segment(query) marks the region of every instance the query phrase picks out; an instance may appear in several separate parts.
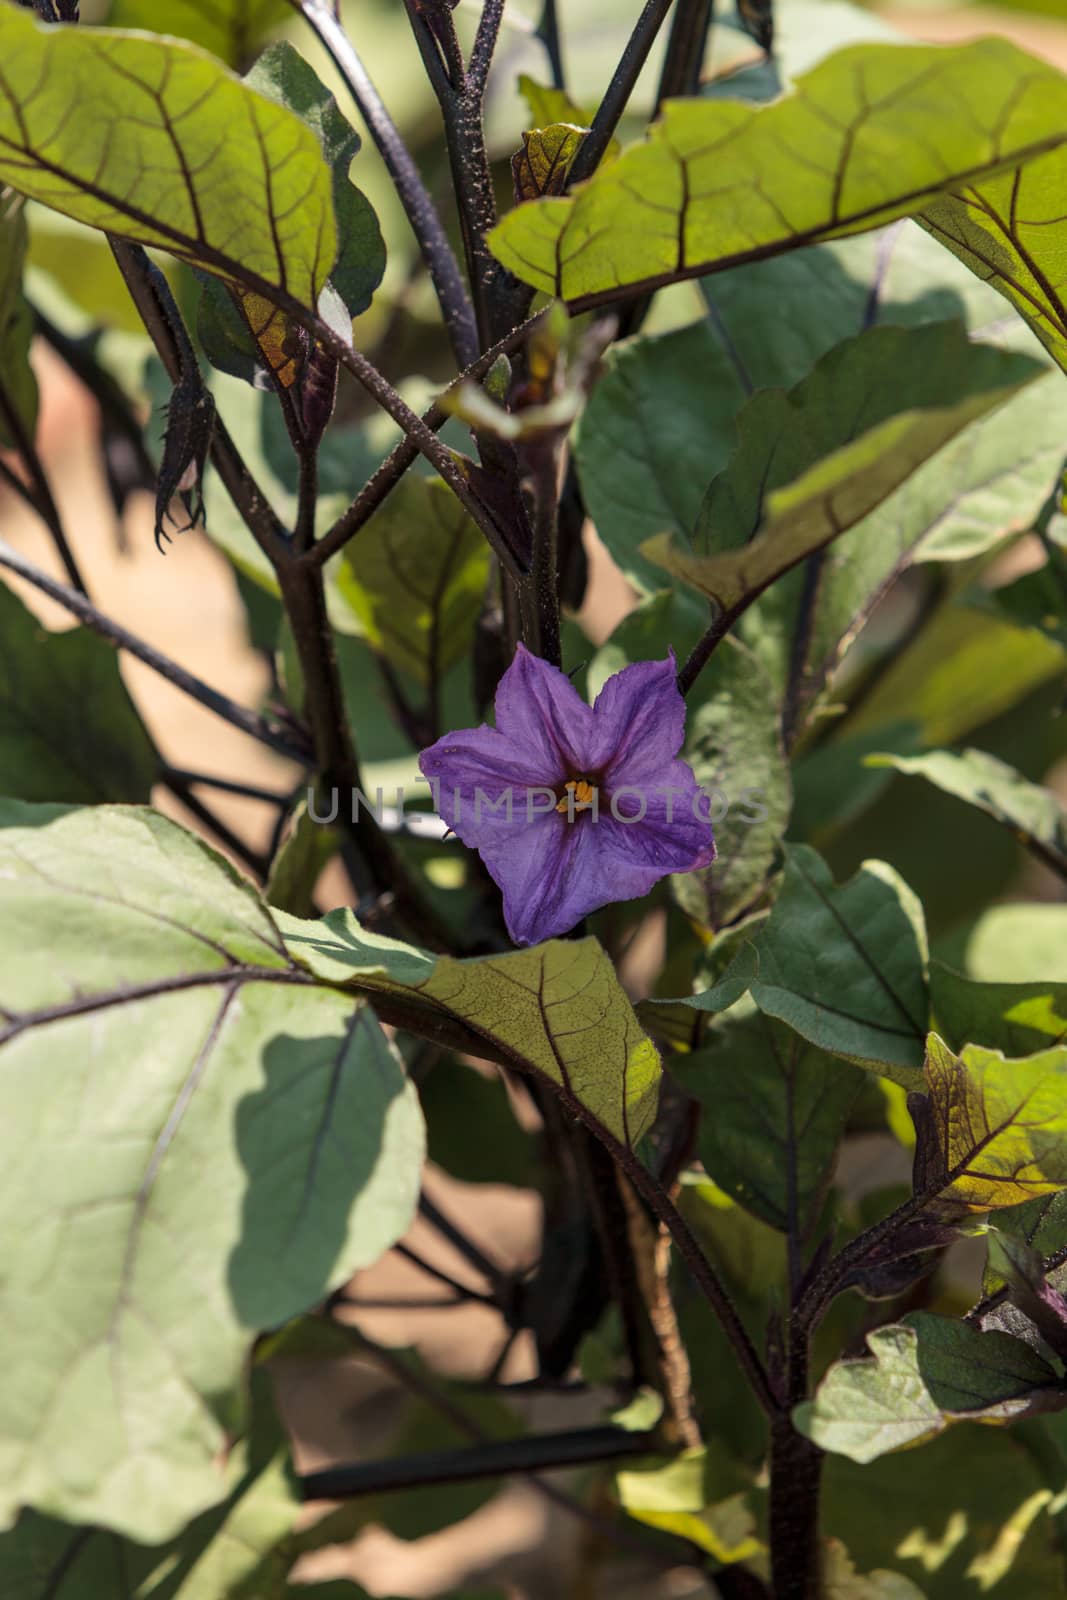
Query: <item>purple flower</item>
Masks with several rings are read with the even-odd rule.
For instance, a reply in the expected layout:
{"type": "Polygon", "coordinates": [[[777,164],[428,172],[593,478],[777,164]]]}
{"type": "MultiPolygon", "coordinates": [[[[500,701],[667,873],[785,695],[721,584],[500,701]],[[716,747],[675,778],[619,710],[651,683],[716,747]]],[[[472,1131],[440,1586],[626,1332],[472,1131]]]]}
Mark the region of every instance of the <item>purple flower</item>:
{"type": "Polygon", "coordinates": [[[676,758],[684,739],[685,703],[677,687],[673,652],[666,660],[635,663],[609,678],[591,709],[562,672],[521,647],[498,686],[495,704],[496,725],[448,733],[420,756],[420,769],[434,787],[438,810],[463,843],[477,850],[502,893],[505,921],[515,943],[532,944],[569,930],[587,914],[611,902],[643,896],[665,875],[708,866],[716,855],[706,800],[688,764],[676,758]]]}

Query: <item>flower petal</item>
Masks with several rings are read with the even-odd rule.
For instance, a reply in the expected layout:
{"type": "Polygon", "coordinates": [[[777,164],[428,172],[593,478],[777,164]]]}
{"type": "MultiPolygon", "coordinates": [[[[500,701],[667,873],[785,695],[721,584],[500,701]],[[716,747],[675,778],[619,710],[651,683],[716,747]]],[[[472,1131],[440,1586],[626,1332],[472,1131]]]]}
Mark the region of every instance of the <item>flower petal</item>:
{"type": "Polygon", "coordinates": [[[554,791],[555,781],[551,778],[546,782],[535,760],[497,730],[483,725],[476,729],[461,730],[444,736],[419,756],[419,766],[425,777],[437,784],[435,799],[439,813],[464,843],[475,848],[498,837],[508,837],[552,808],[547,796],[532,798],[533,818],[529,815],[527,797],[539,789],[554,791]]]}
{"type": "Polygon", "coordinates": [[[653,882],[670,873],[691,871],[709,866],[717,856],[712,827],[707,818],[708,806],[691,770],[685,761],[675,760],[657,778],[654,788],[635,784],[631,793],[626,786],[616,790],[598,819],[599,843],[604,857],[654,874],[653,882]]]}
{"type": "Polygon", "coordinates": [[[557,784],[584,772],[593,743],[594,715],[567,677],[559,670],[519,645],[511,665],[500,680],[495,697],[496,724],[500,732],[527,753],[528,762],[543,775],[537,781],[557,784]]]}
{"type": "Polygon", "coordinates": [[[673,650],[664,661],[636,661],[608,679],[593,705],[595,729],[592,768],[602,774],[604,784],[648,782],[661,773],[677,755],[684,741],[686,706],[677,684],[673,650]]]}

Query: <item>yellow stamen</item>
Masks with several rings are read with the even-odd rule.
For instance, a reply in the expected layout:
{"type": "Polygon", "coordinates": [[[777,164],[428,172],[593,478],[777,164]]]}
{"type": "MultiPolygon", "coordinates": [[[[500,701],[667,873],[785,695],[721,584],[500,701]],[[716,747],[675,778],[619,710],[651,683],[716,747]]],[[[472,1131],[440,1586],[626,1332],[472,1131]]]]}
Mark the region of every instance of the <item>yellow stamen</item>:
{"type": "Polygon", "coordinates": [[[567,814],[592,808],[595,800],[595,790],[586,779],[568,780],[564,787],[568,793],[558,803],[556,809],[559,814],[567,814]]]}

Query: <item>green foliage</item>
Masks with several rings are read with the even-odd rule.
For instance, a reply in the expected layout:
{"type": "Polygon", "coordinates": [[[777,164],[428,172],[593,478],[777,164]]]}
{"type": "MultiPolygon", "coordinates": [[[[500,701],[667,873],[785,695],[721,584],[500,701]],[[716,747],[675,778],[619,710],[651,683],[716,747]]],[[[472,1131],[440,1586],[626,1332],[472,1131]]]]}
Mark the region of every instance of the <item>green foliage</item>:
{"type": "Polygon", "coordinates": [[[8,803],[0,832],[0,902],[8,935],[0,1000],[5,1127],[31,1117],[35,1141],[12,1141],[5,1160],[3,1360],[34,1375],[0,1409],[5,1511],[21,1502],[148,1540],[165,1538],[230,1491],[218,1461],[226,1430],[242,1417],[241,1370],[250,1337],[311,1305],[405,1231],[414,1209],[423,1139],[421,1116],[399,1061],[367,1006],[307,980],[292,964],[267,909],[223,861],[176,826],[146,809],[28,807],[8,803]],[[48,963],[21,936],[27,915],[48,932],[48,963]],[[150,1335],[160,1318],[168,1328],[165,1344],[150,1335]]]}
{"type": "Polygon", "coordinates": [[[0,765],[5,793],[13,799],[77,803],[148,800],[158,762],[150,740],[123,684],[116,655],[104,640],[83,627],[50,634],[6,587],[0,585],[0,765]]]}
{"type": "Polygon", "coordinates": [[[841,51],[798,80],[792,94],[762,110],[727,101],[669,103],[644,140],[598,174],[576,198],[542,200],[515,209],[493,232],[490,245],[503,264],[532,286],[581,306],[616,295],[620,287],[650,286],[814,242],[822,237],[860,231],[920,210],[927,198],[955,182],[997,172],[1056,147],[1064,138],[1058,117],[1064,82],[1059,74],[1001,40],[988,39],[946,53],[935,48],[868,45],[841,51]],[[968,108],[956,118],[945,113],[951,106],[968,108]]]}
{"type": "Polygon", "coordinates": [[[770,585],[775,578],[868,516],[922,463],[970,423],[1041,371],[1034,362],[967,341],[956,322],[913,329],[877,328],[835,346],[792,391],[762,390],[737,415],[738,446],[727,468],[708,488],[693,535],[692,550],[680,550],[661,537],[647,542],[642,553],[703,592],[727,612],[736,611],[770,585]]]}
{"type": "Polygon", "coordinates": [[[348,911],[339,911],[314,924],[279,916],[288,952],[326,982],[348,984],[380,997],[379,1010],[386,1016],[520,1070],[535,1072],[563,1090],[576,1108],[582,1108],[621,1145],[633,1148],[654,1119],[661,1068],[656,1049],[643,1033],[605,953],[593,938],[575,942],[554,941],[502,956],[459,961],[366,932],[348,911]]]}
{"type": "Polygon", "coordinates": [[[1052,1367],[1024,1342],[997,1331],[982,1332],[965,1323],[917,1312],[901,1324],[877,1329],[866,1337],[871,1357],[838,1363],[822,1381],[814,1399],[796,1412],[797,1425],[823,1448],[861,1463],[932,1438],[950,1424],[964,1420],[1005,1421],[1034,1406],[1067,1404],[1067,1396],[1052,1367]]]}
{"type": "Polygon", "coordinates": [[[115,231],[266,294],[282,292],[289,303],[313,309],[338,253],[329,173],[314,135],[287,111],[247,89],[214,61],[180,44],[73,29],[43,30],[28,13],[5,5],[0,10],[0,49],[8,85],[0,115],[0,179],[84,223],[115,231]]]}
{"type": "Polygon", "coordinates": [[[936,1034],[930,1036],[926,1066],[930,1097],[928,1118],[922,1120],[929,1130],[929,1148],[923,1153],[922,1189],[937,1194],[941,1202],[978,1212],[1005,1207],[1067,1187],[1067,1149],[1063,1138],[1067,1125],[1067,1046],[1058,1046],[1021,1059],[1005,1058],[1000,1051],[969,1044],[956,1057],[936,1034]]]}
{"type": "Polygon", "coordinates": [[[927,1009],[925,936],[920,909],[909,889],[883,862],[868,862],[850,882],[836,887],[824,862],[809,847],[795,846],[788,850],[783,885],[771,916],[754,940],[759,962],[759,976],[751,992],[761,1010],[784,1021],[819,1048],[853,1059],[909,1087],[917,1086],[923,1055],[927,1009]]]}
{"type": "Polygon", "coordinates": [[[474,626],[483,603],[489,568],[489,550],[471,518],[440,479],[405,477],[342,557],[336,582],[370,646],[425,686],[438,683],[446,671],[470,652],[474,626]]]}

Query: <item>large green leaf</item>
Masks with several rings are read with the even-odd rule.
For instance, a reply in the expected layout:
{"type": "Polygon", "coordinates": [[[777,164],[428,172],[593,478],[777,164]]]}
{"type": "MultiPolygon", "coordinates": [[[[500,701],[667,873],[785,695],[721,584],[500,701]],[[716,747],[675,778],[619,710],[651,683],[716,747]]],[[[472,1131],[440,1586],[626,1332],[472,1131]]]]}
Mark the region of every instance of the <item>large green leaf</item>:
{"type": "Polygon", "coordinates": [[[966,976],[935,960],[929,969],[933,1026],[950,1048],[957,1050],[968,1043],[976,1043],[1015,1055],[1024,1055],[1067,1041],[1067,984],[1050,982],[983,982],[966,976]]]}
{"type": "Polygon", "coordinates": [[[35,433],[38,397],[36,380],[29,359],[33,330],[33,318],[22,291],[23,274],[27,249],[27,228],[24,208],[0,197],[0,446],[16,447],[16,436],[7,413],[10,409],[22,432],[32,440],[35,433]]]}
{"type": "Polygon", "coordinates": [[[646,590],[662,588],[663,572],[640,551],[641,543],[666,530],[685,540],[693,531],[708,481],[727,464],[732,438],[731,425],[746,393],[711,324],[706,321],[656,337],[638,339],[613,347],[606,357],[604,373],[596,385],[575,432],[575,457],[586,505],[613,558],[629,578],[646,590]]]}
{"type": "Polygon", "coordinates": [[[891,1567],[909,1575],[925,1600],[982,1600],[999,1592],[1035,1600],[1061,1600],[1067,1590],[1057,1522],[1048,1510],[1063,1481],[1047,1475],[1026,1434],[1038,1424],[1032,1422],[1018,1429],[954,1427],[917,1449],[889,1455],[860,1467],[841,1455],[826,1458],[821,1510],[823,1531],[844,1540],[861,1567],[891,1567]]]}
{"type": "Polygon", "coordinates": [[[644,140],[594,176],[575,196],[526,203],[509,214],[489,237],[498,259],[532,286],[581,306],[616,297],[621,288],[646,288],[811,243],[822,237],[858,232],[918,210],[934,193],[1032,159],[1064,141],[1061,112],[1064,87],[1061,75],[1002,40],[987,39],[949,51],[921,46],[867,45],[842,50],[799,79],[791,95],[759,110],[734,102],[669,101],[644,140]]]}
{"type": "Polygon", "coordinates": [[[80,28],[41,28],[26,11],[4,4],[0,16],[0,178],[22,192],[84,222],[166,250],[182,259],[294,306],[315,309],[337,252],[330,172],[315,134],[290,112],[264,99],[195,47],[168,41],[80,28]]]}
{"type": "Polygon", "coordinates": [[[11,591],[0,583],[0,787],[8,796],[21,800],[79,802],[147,800],[158,769],[155,752],[121,678],[116,651],[98,635],[80,627],[53,634],[44,628],[11,591]]]}
{"type": "Polygon", "coordinates": [[[394,488],[383,505],[345,549],[337,571],[337,587],[355,615],[368,642],[394,665],[409,672],[425,685],[436,685],[445,671],[470,651],[475,623],[484,601],[489,565],[489,549],[475,524],[442,480],[408,475],[394,488]]]}
{"type": "Polygon", "coordinates": [[[166,1538],[230,1490],[220,1459],[228,1430],[241,1423],[241,1370],[250,1338],[306,1308],[391,1245],[410,1223],[419,1187],[424,1134],[415,1095],[369,1007],[315,983],[290,960],[267,910],[224,861],[174,824],[143,808],[68,809],[7,805],[0,815],[0,907],[6,932],[0,976],[0,1123],[7,1135],[0,1187],[5,1274],[0,1297],[0,1359],[11,1379],[0,1402],[0,1516],[22,1503],[74,1521],[98,1523],[149,1542],[166,1538]]]}
{"type": "Polygon", "coordinates": [[[754,940],[761,967],[751,992],[761,1010],[782,1020],[821,1049],[859,1061],[911,1088],[919,1084],[927,1020],[925,935],[920,907],[909,889],[884,862],[868,861],[851,881],[836,887],[827,866],[812,848],[800,845],[787,848],[784,882],[771,916],[754,940]]]}
{"type": "Polygon", "coordinates": [[[717,1022],[707,1048],[675,1060],[675,1071],[703,1108],[697,1149],[706,1170],[716,1183],[748,1210],[776,1228],[806,1239],[817,1222],[826,1194],[848,1111],[863,1083],[862,1071],[815,1048],[791,1029],[761,1014],[754,1006],[738,1006],[717,1022]]]}
{"type": "Polygon", "coordinates": [[[726,470],[708,488],[688,549],[662,534],[644,545],[642,552],[731,611],[762,592],[776,577],[867,517],[920,465],[974,420],[997,406],[1042,371],[1031,359],[970,341],[958,322],[911,327],[875,327],[832,348],[792,391],[760,390],[737,415],[737,447],[726,470]]]}
{"type": "Polygon", "coordinates": [[[959,752],[940,750],[913,757],[879,753],[867,757],[868,765],[888,766],[903,773],[923,777],[942,790],[974,806],[1010,829],[1017,839],[1063,875],[1067,875],[1067,814],[1052,791],[1029,781],[1011,767],[983,750],[967,749],[959,752]]]}
{"type": "Polygon", "coordinates": [[[557,940],[509,954],[464,960],[434,955],[361,928],[350,910],[337,910],[317,922],[305,922],[279,912],[278,919],[289,953],[328,983],[348,983],[373,997],[384,1019],[518,1069],[543,1076],[625,1147],[635,1145],[654,1120],[661,1069],[656,1049],[642,1031],[615,974],[613,964],[595,939],[557,940]]]}
{"type": "Polygon", "coordinates": [[[934,1437],[954,1422],[976,1420],[1005,1422],[1030,1410],[1067,1406],[1067,1392],[1048,1363],[1024,1342],[997,1331],[983,1332],[966,1323],[917,1312],[900,1324],[879,1328],[867,1335],[870,1357],[836,1363],[822,1380],[814,1398],[794,1410],[796,1426],[823,1449],[862,1463],[934,1437]]]}
{"type": "MultiPolygon", "coordinates": [[[[291,1467],[288,1443],[271,1402],[269,1377],[260,1371],[251,1378],[254,1400],[250,1433],[231,1448],[225,1465],[226,1499],[190,1522],[171,1543],[148,1547],[101,1527],[72,1527],[33,1512],[23,1512],[12,1531],[0,1537],[0,1583],[6,1600],[288,1600],[288,1572],[304,1548],[338,1540],[357,1530],[359,1517],[330,1515],[303,1533],[296,1533],[304,1512],[291,1467]]],[[[349,1600],[362,1600],[363,1591],[351,1588],[349,1600]]]]}
{"type": "Polygon", "coordinates": [[[1067,1046],[1062,1045],[1019,1059],[1007,1058],[999,1051],[968,1043],[956,1056],[935,1032],[930,1035],[925,1069],[929,1090],[919,1125],[926,1135],[922,1169],[916,1180],[924,1194],[953,1209],[979,1212],[1008,1207],[1067,1187],[1067,1046]]]}
{"type": "Polygon", "coordinates": [[[107,20],[111,27],[144,29],[186,38],[211,51],[232,66],[239,66],[247,61],[255,48],[272,28],[292,17],[292,9],[286,0],[114,0],[107,20]]]}

